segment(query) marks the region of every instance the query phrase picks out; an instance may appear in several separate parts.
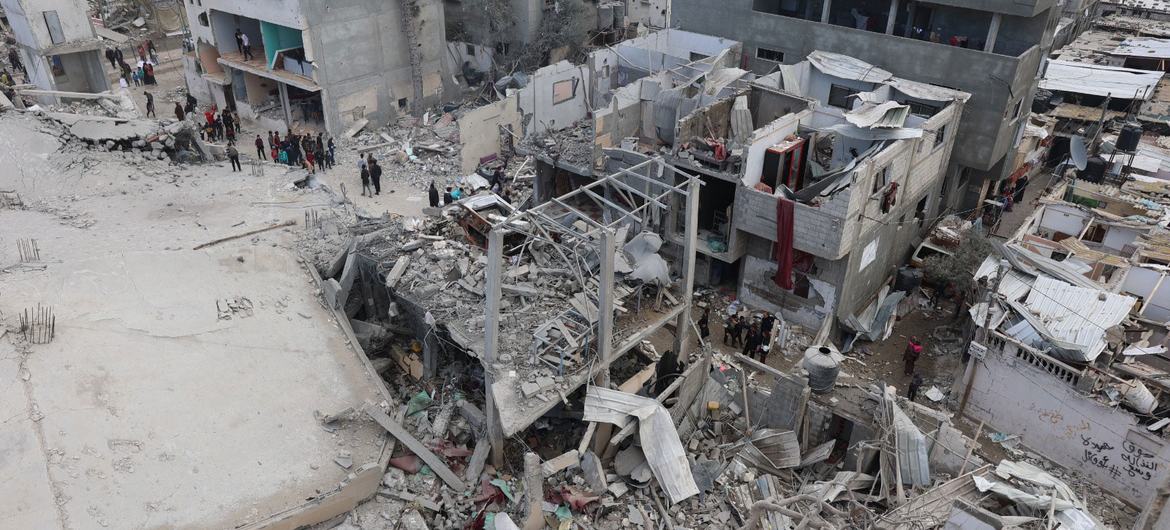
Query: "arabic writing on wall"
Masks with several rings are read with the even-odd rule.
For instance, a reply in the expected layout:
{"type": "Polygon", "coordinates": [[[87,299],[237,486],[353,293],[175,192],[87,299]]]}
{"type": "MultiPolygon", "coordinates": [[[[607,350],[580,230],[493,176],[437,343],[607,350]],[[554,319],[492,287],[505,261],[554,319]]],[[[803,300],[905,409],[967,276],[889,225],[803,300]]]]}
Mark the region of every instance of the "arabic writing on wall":
{"type": "Polygon", "coordinates": [[[1125,477],[1147,481],[1151,480],[1159,467],[1159,463],[1154,460],[1155,455],[1141,448],[1129,441],[1122,442],[1120,451],[1113,445],[1105,441],[1099,441],[1090,436],[1081,435],[1083,450],[1082,462],[1097,467],[1106,471],[1112,479],[1116,480],[1125,477]]]}

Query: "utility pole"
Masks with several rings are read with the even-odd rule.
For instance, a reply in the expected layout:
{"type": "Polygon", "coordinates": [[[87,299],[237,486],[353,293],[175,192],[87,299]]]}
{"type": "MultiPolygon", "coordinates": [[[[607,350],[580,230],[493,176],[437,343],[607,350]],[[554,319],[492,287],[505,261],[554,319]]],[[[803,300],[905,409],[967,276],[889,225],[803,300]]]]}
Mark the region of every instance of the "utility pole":
{"type": "MultiPolygon", "coordinates": [[[[989,337],[992,318],[992,303],[1003,279],[1011,268],[1011,264],[1005,259],[999,259],[995,280],[989,288],[985,287],[985,295],[986,313],[983,325],[976,333],[975,341],[985,348],[989,337]]],[[[964,375],[964,385],[963,394],[959,405],[958,414],[962,416],[970,395],[978,360],[974,355],[969,355],[964,375]]],[[[967,352],[971,350],[969,344],[967,352]]]]}

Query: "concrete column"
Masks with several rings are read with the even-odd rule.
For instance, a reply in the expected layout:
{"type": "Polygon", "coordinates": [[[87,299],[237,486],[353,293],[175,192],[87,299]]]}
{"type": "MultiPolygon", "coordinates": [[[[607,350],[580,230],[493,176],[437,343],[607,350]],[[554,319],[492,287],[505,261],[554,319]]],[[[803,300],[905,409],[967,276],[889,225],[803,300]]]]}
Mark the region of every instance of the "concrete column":
{"type": "Polygon", "coordinates": [[[292,123],[290,104],[288,97],[287,85],[283,83],[278,82],[278,87],[282,108],[284,112],[286,127],[290,132],[292,123]]]}
{"type": "Polygon", "coordinates": [[[891,0],[886,29],[885,33],[892,35],[894,30],[899,6],[899,0],[891,0]]]}
{"type": "Polygon", "coordinates": [[[824,4],[822,9],[821,20],[819,20],[823,23],[828,23],[831,9],[832,0],[824,0],[824,4]]]}
{"type": "Polygon", "coordinates": [[[984,48],[984,52],[993,52],[1002,20],[1002,15],[999,13],[994,13],[988,32],[984,48]]]}
{"type": "Polygon", "coordinates": [[[498,467],[503,465],[503,432],[498,411],[498,404],[494,401],[492,389],[494,377],[490,368],[498,356],[503,252],[503,229],[494,229],[488,235],[488,259],[485,277],[486,281],[485,319],[484,332],[485,343],[484,352],[486,411],[489,439],[491,443],[491,456],[493,465],[498,467]]]}
{"type": "Polygon", "coordinates": [[[683,259],[683,282],[684,292],[680,300],[684,304],[684,308],[677,318],[675,333],[674,350],[680,359],[687,359],[690,344],[688,339],[692,331],[693,282],[694,283],[698,227],[698,216],[700,189],[700,180],[696,177],[691,179],[687,187],[686,226],[683,259]]]}

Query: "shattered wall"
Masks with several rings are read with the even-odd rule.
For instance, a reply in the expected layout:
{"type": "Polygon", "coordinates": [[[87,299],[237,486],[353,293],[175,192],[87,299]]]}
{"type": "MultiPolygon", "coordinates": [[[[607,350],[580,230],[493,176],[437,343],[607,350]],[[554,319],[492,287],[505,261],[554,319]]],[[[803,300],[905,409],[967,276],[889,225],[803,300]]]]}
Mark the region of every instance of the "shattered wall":
{"type": "Polygon", "coordinates": [[[671,0],[626,0],[626,24],[630,25],[634,23],[656,28],[663,28],[670,26],[670,14],[671,0]]]}
{"type": "Polygon", "coordinates": [[[565,60],[538,70],[532,75],[529,84],[518,92],[518,105],[523,115],[525,134],[530,135],[564,129],[585,118],[590,112],[588,97],[589,71],[585,66],[573,65],[565,60]]]}
{"type": "Polygon", "coordinates": [[[501,154],[501,133],[501,128],[506,128],[519,135],[521,131],[521,117],[518,107],[518,97],[513,94],[501,100],[481,107],[468,112],[459,118],[458,122],[461,147],[461,169],[463,174],[470,174],[474,172],[484,157],[501,154]]]}
{"type": "Polygon", "coordinates": [[[15,38],[21,45],[41,50],[55,45],[51,37],[46,19],[46,12],[55,12],[64,42],[96,40],[96,34],[88,15],[88,4],[82,0],[0,0],[0,4],[4,9],[15,38]]]}
{"type": "Polygon", "coordinates": [[[1170,446],[1165,439],[1148,431],[1134,414],[1125,409],[1099,402],[1079,392],[1075,386],[1053,376],[1047,368],[1038,366],[1037,357],[1024,353],[1014,343],[996,340],[982,361],[977,363],[967,408],[967,415],[984,422],[996,432],[1019,436],[1025,446],[1062,466],[1079,470],[1097,485],[1128,502],[1141,506],[1165,480],[1170,469],[1170,446]]]}

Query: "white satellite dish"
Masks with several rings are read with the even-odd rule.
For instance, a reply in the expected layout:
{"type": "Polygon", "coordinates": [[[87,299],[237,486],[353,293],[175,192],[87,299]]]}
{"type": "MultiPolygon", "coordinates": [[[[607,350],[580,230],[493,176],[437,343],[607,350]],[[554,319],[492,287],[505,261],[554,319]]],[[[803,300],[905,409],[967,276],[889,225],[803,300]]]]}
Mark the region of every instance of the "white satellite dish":
{"type": "Polygon", "coordinates": [[[1070,154],[1073,163],[1078,170],[1084,170],[1087,165],[1087,151],[1084,138],[1080,136],[1072,136],[1070,139],[1070,154]]]}

